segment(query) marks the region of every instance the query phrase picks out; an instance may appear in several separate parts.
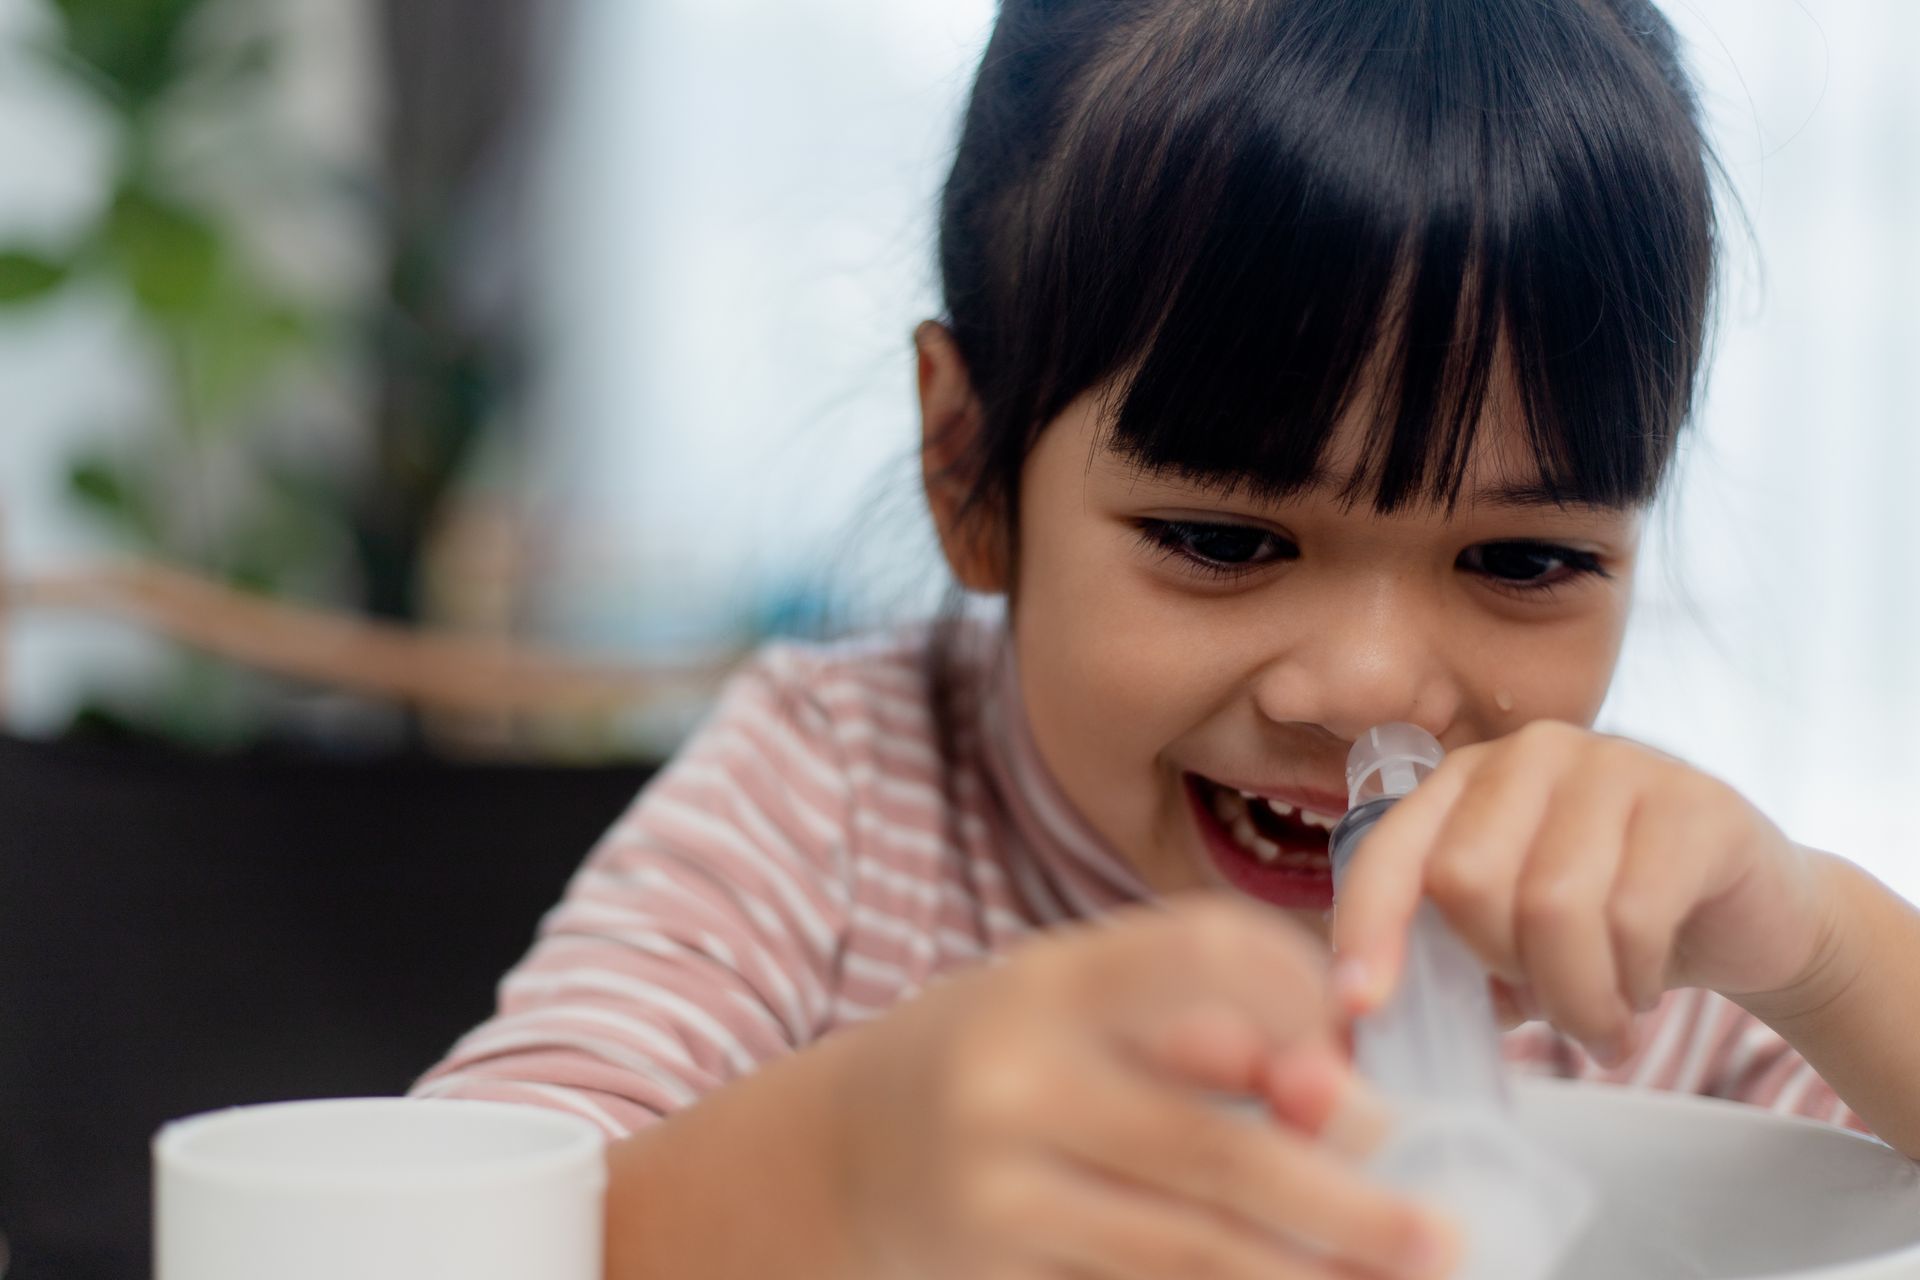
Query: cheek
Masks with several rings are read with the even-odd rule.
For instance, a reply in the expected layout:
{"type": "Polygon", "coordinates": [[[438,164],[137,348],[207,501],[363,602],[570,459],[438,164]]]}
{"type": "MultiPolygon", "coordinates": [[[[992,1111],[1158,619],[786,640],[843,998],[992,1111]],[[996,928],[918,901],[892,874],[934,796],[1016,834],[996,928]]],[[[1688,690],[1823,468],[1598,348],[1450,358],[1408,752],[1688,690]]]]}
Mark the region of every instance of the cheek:
{"type": "Polygon", "coordinates": [[[1116,571],[1100,572],[1097,556],[1042,556],[1023,561],[1022,593],[1014,612],[1015,643],[1030,717],[1042,746],[1055,745],[1074,758],[1051,761],[1062,774],[1077,772],[1075,762],[1099,760],[1101,770],[1111,772],[1116,761],[1133,760],[1137,773],[1178,730],[1169,722],[1169,697],[1192,672],[1183,670],[1179,649],[1133,607],[1116,571]]]}
{"type": "Polygon", "coordinates": [[[1535,719],[1552,719],[1590,727],[1606,697],[1620,653],[1626,614],[1622,608],[1571,621],[1547,634],[1511,634],[1489,641],[1481,650],[1479,694],[1499,732],[1535,719]]]}
{"type": "Polygon", "coordinates": [[[1023,538],[1019,595],[1013,610],[1014,641],[1029,722],[1043,758],[1070,801],[1118,849],[1138,859],[1150,832],[1180,798],[1165,763],[1167,749],[1206,717],[1212,704],[1204,662],[1195,660],[1209,650],[1193,633],[1193,614],[1173,610],[1159,598],[1127,555],[1126,534],[1087,518],[1070,528],[1052,527],[1041,513],[1023,538]]]}
{"type": "Polygon", "coordinates": [[[1031,717],[1046,724],[1054,741],[1078,743],[1085,755],[1128,759],[1145,766],[1202,714],[1192,709],[1194,671],[1179,645],[1164,643],[1165,638],[1140,628],[1087,622],[1074,616],[1063,599],[1058,610],[1037,607],[1016,616],[1016,640],[1031,717]]]}

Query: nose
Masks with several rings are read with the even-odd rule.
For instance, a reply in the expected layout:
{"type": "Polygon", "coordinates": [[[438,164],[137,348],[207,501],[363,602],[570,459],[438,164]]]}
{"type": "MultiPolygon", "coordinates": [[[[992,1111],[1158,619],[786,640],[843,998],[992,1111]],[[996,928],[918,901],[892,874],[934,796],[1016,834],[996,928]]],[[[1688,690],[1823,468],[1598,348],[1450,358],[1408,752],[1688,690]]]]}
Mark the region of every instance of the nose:
{"type": "Polygon", "coordinates": [[[1373,726],[1396,721],[1414,723],[1440,739],[1462,710],[1462,684],[1446,653],[1446,620],[1439,602],[1426,603],[1416,593],[1384,584],[1362,592],[1348,592],[1317,612],[1316,624],[1297,633],[1283,650],[1271,654],[1254,679],[1254,699],[1263,717],[1279,723],[1316,726],[1349,743],[1373,726]]]}

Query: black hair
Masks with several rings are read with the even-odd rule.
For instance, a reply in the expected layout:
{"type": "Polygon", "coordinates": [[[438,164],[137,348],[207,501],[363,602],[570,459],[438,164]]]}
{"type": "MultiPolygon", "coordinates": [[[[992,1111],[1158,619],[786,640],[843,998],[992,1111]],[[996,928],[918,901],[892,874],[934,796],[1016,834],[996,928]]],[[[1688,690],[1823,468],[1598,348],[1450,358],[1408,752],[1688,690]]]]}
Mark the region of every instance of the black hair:
{"type": "Polygon", "coordinates": [[[1387,512],[1416,501],[1456,502],[1487,397],[1512,388],[1547,500],[1632,508],[1655,497],[1692,407],[1710,313],[1716,237],[1710,152],[1671,24],[1646,0],[1004,0],[971,97],[940,214],[940,257],[948,324],[982,405],[985,426],[955,462],[970,516],[991,508],[1017,536],[1018,474],[1041,429],[1084,392],[1105,393],[1111,445],[1140,466],[1276,497],[1319,482],[1328,439],[1350,410],[1368,414],[1362,468],[1337,480],[1347,498],[1387,512]]]}

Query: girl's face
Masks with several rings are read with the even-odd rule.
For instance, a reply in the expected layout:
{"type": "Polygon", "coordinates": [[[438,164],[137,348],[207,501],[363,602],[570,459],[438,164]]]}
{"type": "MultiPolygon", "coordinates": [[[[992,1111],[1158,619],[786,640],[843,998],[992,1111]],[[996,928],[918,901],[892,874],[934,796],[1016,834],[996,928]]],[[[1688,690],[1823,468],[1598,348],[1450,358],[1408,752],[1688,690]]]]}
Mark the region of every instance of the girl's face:
{"type": "MultiPolygon", "coordinates": [[[[1267,503],[1140,470],[1105,447],[1097,397],[1089,393],[1046,429],[1023,466],[1012,635],[1032,734],[1056,782],[1091,826],[1159,893],[1227,884],[1292,912],[1318,933],[1332,900],[1325,831],[1345,809],[1344,761],[1351,742],[1369,726],[1400,720],[1423,726],[1451,750],[1547,717],[1588,726],[1601,704],[1621,645],[1640,527],[1638,511],[1556,506],[1527,498],[1537,473],[1503,468],[1502,458],[1531,459],[1512,425],[1490,417],[1477,436],[1477,454],[1455,512],[1413,506],[1386,517],[1318,490],[1267,503]]],[[[1357,455],[1352,438],[1337,434],[1325,463],[1334,477],[1347,477],[1357,455]]]]}

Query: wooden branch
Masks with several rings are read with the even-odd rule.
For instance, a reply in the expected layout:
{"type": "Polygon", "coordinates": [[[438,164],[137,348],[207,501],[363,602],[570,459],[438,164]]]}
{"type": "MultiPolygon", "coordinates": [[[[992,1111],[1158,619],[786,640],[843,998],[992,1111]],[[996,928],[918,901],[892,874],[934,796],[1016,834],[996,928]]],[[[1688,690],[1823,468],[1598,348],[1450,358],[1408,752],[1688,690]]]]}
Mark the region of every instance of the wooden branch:
{"type": "Polygon", "coordinates": [[[0,622],[8,609],[79,612],[120,617],[177,642],[256,669],[367,696],[460,713],[586,713],[619,711],[667,694],[712,691],[741,655],[701,662],[625,666],[575,660],[526,647],[417,630],[326,610],[272,601],[178,569],[150,562],[20,579],[0,589],[0,622]]]}

